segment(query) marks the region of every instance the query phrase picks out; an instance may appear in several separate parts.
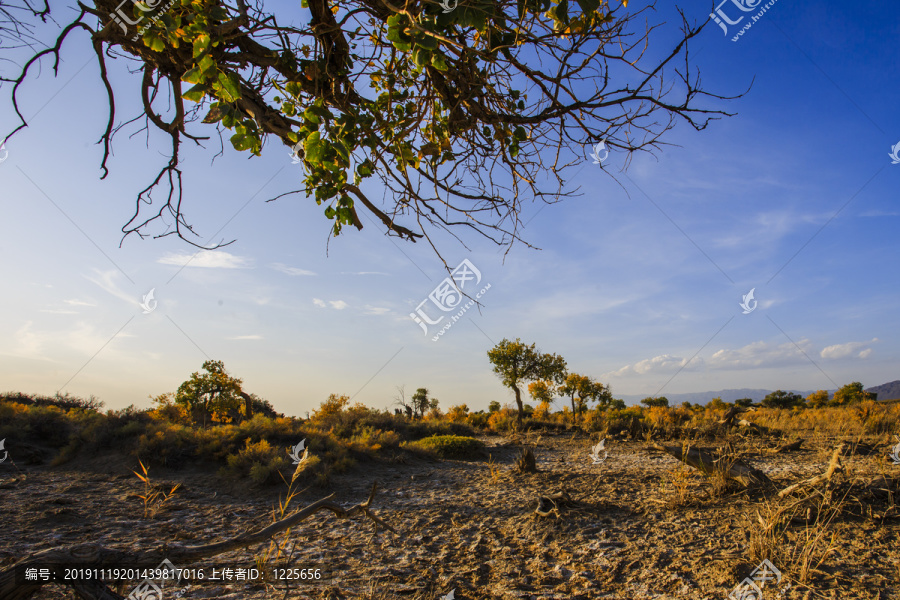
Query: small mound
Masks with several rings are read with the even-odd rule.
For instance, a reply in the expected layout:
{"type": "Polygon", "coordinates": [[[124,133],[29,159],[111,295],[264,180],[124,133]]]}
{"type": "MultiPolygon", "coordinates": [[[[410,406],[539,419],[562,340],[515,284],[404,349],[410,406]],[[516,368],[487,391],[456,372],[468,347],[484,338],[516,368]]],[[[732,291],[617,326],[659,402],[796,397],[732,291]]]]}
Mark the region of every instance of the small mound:
{"type": "Polygon", "coordinates": [[[453,435],[436,435],[412,442],[408,445],[417,447],[433,453],[442,458],[457,459],[472,459],[479,458],[484,456],[484,443],[481,441],[472,437],[453,435]]]}

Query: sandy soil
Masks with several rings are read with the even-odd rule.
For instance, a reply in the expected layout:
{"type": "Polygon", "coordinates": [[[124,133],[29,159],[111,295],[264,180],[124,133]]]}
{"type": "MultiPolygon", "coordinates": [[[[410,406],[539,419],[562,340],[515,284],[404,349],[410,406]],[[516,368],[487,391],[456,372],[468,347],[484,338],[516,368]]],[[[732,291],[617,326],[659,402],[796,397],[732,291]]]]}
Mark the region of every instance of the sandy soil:
{"type": "MultiPolygon", "coordinates": [[[[453,590],[456,599],[724,599],[757,565],[750,553],[751,532],[761,529],[757,514],[768,516],[766,496],[737,489],[713,494],[710,483],[668,455],[646,451],[644,443],[608,440],[608,459],[594,466],[588,456],[591,437],[547,434],[520,439],[536,449],[538,473],[518,473],[513,466],[522,446],[500,437],[485,438],[492,461],[430,461],[409,457],[403,460],[360,462],[350,473],[333,477],[327,489],[312,487],[293,503],[297,508],[333,492],[344,506],[364,501],[374,480],[381,486],[372,508],[403,535],[381,532],[373,538],[373,524],[362,517],[344,521],[322,511],[293,530],[288,546],[294,557],[289,567],[319,569],[324,579],[314,582],[195,581],[165,588],[164,598],[223,598],[227,600],[243,598],[442,598],[453,590]],[[536,497],[565,489],[576,502],[555,518],[533,515],[536,497]]],[[[143,519],[140,483],[124,459],[107,458],[56,467],[18,465],[27,475],[24,481],[10,465],[0,465],[0,491],[4,516],[0,521],[0,567],[9,566],[33,551],[92,541],[119,548],[146,549],[168,542],[200,545],[268,525],[285,486],[254,489],[227,483],[215,475],[215,466],[175,470],[151,468],[153,480],[168,486],[182,483],[173,500],[154,519],[143,519]]],[[[803,584],[801,557],[773,562],[783,580],[763,587],[763,599],[900,599],[900,521],[895,510],[869,506],[867,515],[842,514],[834,519],[824,539],[812,554],[814,569],[803,584]],[[832,550],[816,565],[829,542],[832,550]]],[[[821,446],[786,454],[766,454],[758,441],[738,445],[742,458],[768,474],[780,488],[824,471],[832,448],[822,440],[821,446]]],[[[251,568],[264,547],[251,547],[190,566],[206,569],[251,568]]],[[[843,461],[848,473],[900,474],[880,453],[868,456],[849,456],[843,461]]],[[[75,597],[67,588],[46,585],[34,598],[51,599],[75,597]]],[[[816,527],[793,525],[794,534],[816,533],[816,527]]],[[[126,596],[137,581],[120,584],[119,592],[126,596]]]]}

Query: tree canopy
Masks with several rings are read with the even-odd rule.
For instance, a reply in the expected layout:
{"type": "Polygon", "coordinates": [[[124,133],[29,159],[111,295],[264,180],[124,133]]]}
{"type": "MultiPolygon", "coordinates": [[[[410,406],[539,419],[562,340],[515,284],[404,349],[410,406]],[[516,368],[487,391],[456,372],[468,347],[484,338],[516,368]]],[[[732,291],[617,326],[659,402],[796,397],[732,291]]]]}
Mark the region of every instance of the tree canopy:
{"type": "MultiPolygon", "coordinates": [[[[13,73],[3,72],[0,81],[11,82],[11,102],[20,120],[10,135],[29,125],[20,108],[20,90],[50,60],[55,71],[73,44],[90,45],[108,101],[108,121],[100,134],[102,178],[108,176],[115,133],[155,129],[169,136],[167,154],[136,199],[135,215],[123,228],[123,234],[152,235],[149,223],[168,214],[175,219],[172,234],[201,247],[186,214],[181,153],[185,141],[200,145],[217,136],[237,151],[259,156],[267,142],[284,144],[302,166],[302,180],[296,190],[320,204],[335,236],[348,224],[361,229],[366,219],[391,235],[414,241],[423,238],[435,248],[434,232],[473,230],[500,245],[509,246],[519,238],[523,201],[557,201],[573,192],[565,187],[565,170],[586,160],[586,145],[604,141],[608,148],[626,153],[659,150],[665,133],[681,120],[699,131],[725,112],[702,99],[724,97],[705,91],[688,49],[707,22],[693,23],[675,6],[657,8],[654,1],[630,8],[626,0],[462,0],[450,11],[435,0],[303,0],[299,19],[293,7],[265,5],[261,0],[93,0],[64,7],[33,6],[26,0],[13,0],[0,6],[0,49],[16,55],[13,73]],[[141,106],[139,114],[118,115],[123,93],[141,106]],[[128,66],[133,78],[110,77],[112,61],[128,66]],[[48,22],[61,24],[53,39],[42,40],[48,22]]],[[[210,154],[222,152],[214,142],[210,154]]]]}
{"type": "Polygon", "coordinates": [[[555,354],[543,353],[536,349],[535,344],[527,345],[518,338],[513,342],[505,338],[488,352],[488,357],[493,366],[493,370],[500,378],[504,386],[510,388],[514,393],[518,409],[518,423],[522,422],[524,408],[519,385],[530,381],[545,380],[559,382],[565,377],[566,369],[566,363],[563,357],[555,354]]]}
{"type": "Polygon", "coordinates": [[[877,400],[877,394],[865,391],[862,383],[858,382],[853,382],[843,386],[836,391],[830,403],[831,405],[838,406],[857,403],[868,400],[877,400]]]}
{"type": "Polygon", "coordinates": [[[228,374],[222,361],[208,360],[201,365],[205,373],[193,372],[189,379],[180,385],[175,395],[175,403],[189,409],[194,422],[204,426],[217,416],[219,420],[241,420],[241,410],[245,403],[242,394],[242,381],[228,374]]]}
{"type": "Polygon", "coordinates": [[[609,406],[612,398],[609,388],[587,376],[574,373],[569,373],[558,388],[558,392],[562,395],[569,396],[572,408],[573,420],[577,420],[578,413],[583,412],[587,407],[588,402],[595,401],[604,406],[609,406]]]}
{"type": "Polygon", "coordinates": [[[659,397],[648,397],[641,400],[640,403],[648,407],[669,407],[669,400],[664,396],[659,397]]]}
{"type": "Polygon", "coordinates": [[[789,408],[802,405],[804,401],[803,397],[798,394],[781,390],[777,390],[770,393],[762,400],[762,405],[769,408],[789,408]]]}

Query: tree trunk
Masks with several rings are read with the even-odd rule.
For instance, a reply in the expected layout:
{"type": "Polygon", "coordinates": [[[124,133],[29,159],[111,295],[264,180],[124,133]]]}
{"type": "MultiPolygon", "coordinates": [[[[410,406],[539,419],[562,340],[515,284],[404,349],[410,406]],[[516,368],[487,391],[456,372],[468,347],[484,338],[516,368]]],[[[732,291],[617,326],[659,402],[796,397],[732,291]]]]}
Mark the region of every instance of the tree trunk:
{"type": "Polygon", "coordinates": [[[695,448],[689,448],[686,453],[681,447],[654,444],[650,444],[650,448],[664,452],[676,458],[708,475],[719,471],[729,478],[737,481],[746,487],[763,486],[769,486],[773,483],[764,473],[738,460],[720,463],[720,457],[715,453],[709,452],[695,448]]]}
{"type": "Polygon", "coordinates": [[[573,425],[577,423],[577,415],[575,403],[574,398],[574,394],[570,397],[572,409],[573,425]]]}
{"type": "Polygon", "coordinates": [[[245,409],[245,414],[244,419],[248,420],[252,419],[253,413],[252,398],[245,392],[241,391],[240,396],[244,399],[245,409]]]}
{"type": "Polygon", "coordinates": [[[523,421],[523,416],[524,408],[523,403],[521,397],[521,391],[516,384],[513,388],[518,409],[517,421],[521,425],[523,421]]]}

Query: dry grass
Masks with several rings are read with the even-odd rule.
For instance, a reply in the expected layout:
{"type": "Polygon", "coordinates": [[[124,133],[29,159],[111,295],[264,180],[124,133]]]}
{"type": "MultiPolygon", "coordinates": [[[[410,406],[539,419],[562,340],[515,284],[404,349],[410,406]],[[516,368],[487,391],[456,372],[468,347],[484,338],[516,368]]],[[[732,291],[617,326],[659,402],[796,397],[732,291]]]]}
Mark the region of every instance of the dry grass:
{"type": "Polygon", "coordinates": [[[148,468],[143,463],[139,461],[142,472],[132,471],[144,484],[144,493],[137,496],[143,501],[143,515],[145,519],[153,519],[174,496],[181,483],[177,484],[172,487],[169,492],[165,492],[156,484],[151,481],[148,468]]]}

